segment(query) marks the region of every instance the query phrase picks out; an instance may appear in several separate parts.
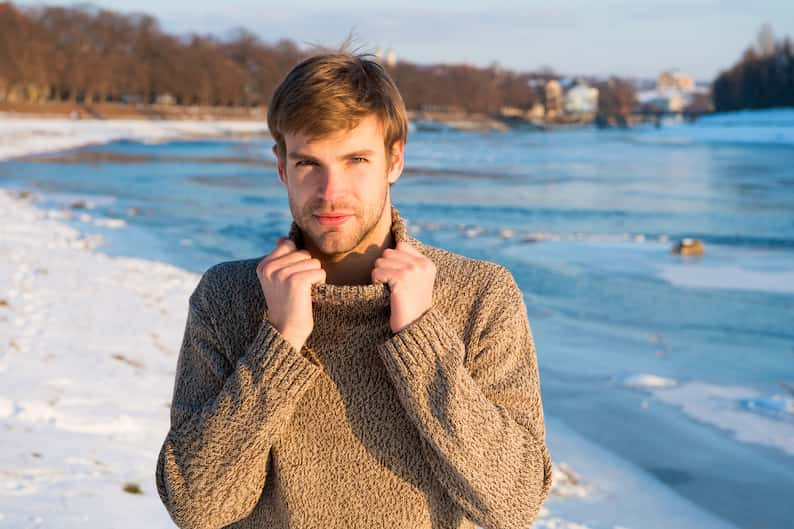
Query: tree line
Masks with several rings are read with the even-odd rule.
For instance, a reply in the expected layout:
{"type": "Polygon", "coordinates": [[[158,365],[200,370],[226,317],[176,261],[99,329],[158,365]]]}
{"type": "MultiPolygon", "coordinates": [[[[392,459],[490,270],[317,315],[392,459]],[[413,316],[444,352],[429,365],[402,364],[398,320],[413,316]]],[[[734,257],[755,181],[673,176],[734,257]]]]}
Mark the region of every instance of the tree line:
{"type": "MultiPolygon", "coordinates": [[[[230,32],[226,38],[195,34],[176,36],[163,31],[154,17],[144,14],[124,14],[91,6],[63,7],[48,6],[23,8],[7,2],[0,4],[0,101],[23,102],[68,101],[78,103],[123,102],[157,103],[165,101],[180,105],[265,106],[277,84],[294,64],[313,51],[300,49],[292,40],[283,39],[271,45],[242,27],[230,32]]],[[[466,65],[419,65],[401,61],[387,67],[399,87],[408,107],[417,110],[424,108],[473,112],[496,112],[505,105],[527,109],[542,98],[542,91],[528,81],[548,74],[515,73],[495,66],[483,68],[466,65]]]]}
{"type": "MultiPolygon", "coordinates": [[[[181,37],[164,32],[155,18],[145,14],[124,14],[87,5],[72,7],[41,6],[21,8],[9,2],[0,2],[0,102],[31,102],[64,101],[87,104],[104,102],[244,107],[265,106],[278,83],[294,64],[317,50],[304,50],[287,38],[270,44],[244,28],[235,29],[224,38],[193,33],[181,37]]],[[[550,70],[521,74],[492,65],[484,68],[463,64],[422,65],[401,61],[385,65],[397,84],[409,109],[497,113],[506,106],[526,110],[544,101],[544,82],[559,77],[550,70]]],[[[711,86],[715,111],[786,106],[794,106],[794,46],[789,38],[777,42],[768,23],[761,28],[755,45],[748,48],[737,63],[717,77],[711,86]]],[[[618,77],[599,82],[599,108],[602,113],[626,115],[636,108],[634,86],[618,77]]]]}
{"type": "Polygon", "coordinates": [[[794,48],[790,39],[786,38],[781,41],[775,39],[770,25],[765,24],[759,32],[755,46],[748,47],[738,62],[729,69],[720,73],[712,85],[712,93],[715,111],[728,111],[744,109],[759,109],[775,107],[794,107],[794,48]]]}

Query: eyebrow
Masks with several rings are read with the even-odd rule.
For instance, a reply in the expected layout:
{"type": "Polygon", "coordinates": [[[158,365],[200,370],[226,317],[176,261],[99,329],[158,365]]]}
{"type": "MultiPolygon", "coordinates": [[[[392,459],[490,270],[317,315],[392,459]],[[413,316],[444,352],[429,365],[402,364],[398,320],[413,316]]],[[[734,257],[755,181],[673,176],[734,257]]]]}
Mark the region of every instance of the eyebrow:
{"type": "MultiPolygon", "coordinates": [[[[361,156],[370,156],[376,153],[374,150],[368,149],[364,149],[352,152],[340,156],[339,159],[344,159],[361,156]]],[[[308,154],[303,153],[296,151],[290,151],[287,156],[291,159],[304,159],[317,160],[316,158],[308,154]]]]}

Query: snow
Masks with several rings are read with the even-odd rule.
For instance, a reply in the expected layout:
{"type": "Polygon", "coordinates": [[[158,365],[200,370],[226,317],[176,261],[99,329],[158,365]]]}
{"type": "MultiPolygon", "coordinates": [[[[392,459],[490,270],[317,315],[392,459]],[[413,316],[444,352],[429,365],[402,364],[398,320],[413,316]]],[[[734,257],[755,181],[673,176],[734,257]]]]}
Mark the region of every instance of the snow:
{"type": "Polygon", "coordinates": [[[168,429],[168,405],[189,295],[199,277],[163,263],[109,257],[94,250],[87,238],[10,193],[0,189],[0,254],[5,257],[0,265],[0,411],[3,447],[0,451],[0,512],[10,528],[37,525],[56,527],[106,526],[110,519],[118,526],[168,527],[173,526],[157,495],[154,482],[156,455],[168,429]],[[138,484],[143,494],[129,494],[122,489],[128,482],[138,484]]]}
{"type": "Polygon", "coordinates": [[[63,150],[93,144],[107,143],[121,139],[125,139],[147,143],[156,143],[178,138],[231,135],[236,134],[267,134],[267,124],[263,121],[215,121],[193,120],[169,120],[155,121],[127,119],[97,120],[83,120],[4,117],[0,116],[0,160],[26,155],[63,150]]]}
{"type": "Polygon", "coordinates": [[[721,385],[695,380],[683,382],[670,378],[647,373],[633,373],[615,377],[615,382],[626,387],[648,391],[659,401],[676,406],[686,415],[700,422],[718,427],[732,433],[736,441],[774,447],[794,456],[794,394],[764,394],[754,389],[737,385],[721,385]]]}

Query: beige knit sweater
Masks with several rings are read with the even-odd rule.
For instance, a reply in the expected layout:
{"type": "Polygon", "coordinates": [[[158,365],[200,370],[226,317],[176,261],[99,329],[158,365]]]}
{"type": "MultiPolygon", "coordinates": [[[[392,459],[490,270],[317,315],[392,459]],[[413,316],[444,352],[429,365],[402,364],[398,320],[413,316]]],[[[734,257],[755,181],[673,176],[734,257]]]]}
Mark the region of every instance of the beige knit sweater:
{"type": "MultiPolygon", "coordinates": [[[[522,295],[509,269],[495,263],[470,258],[422,243],[410,235],[396,208],[392,206],[392,232],[396,241],[407,241],[435,262],[437,272],[431,310],[395,335],[389,327],[389,293],[387,285],[312,285],[314,328],[305,346],[299,352],[267,321],[267,307],[254,269],[262,257],[219,263],[204,273],[190,298],[185,331],[178,360],[171,412],[171,426],[159,453],[155,481],[161,498],[175,523],[182,528],[419,529],[473,528],[475,524],[485,529],[529,529],[551,487],[551,463],[546,444],[536,353],[522,295]]],[[[302,232],[293,221],[289,236],[302,249],[302,232]]]]}

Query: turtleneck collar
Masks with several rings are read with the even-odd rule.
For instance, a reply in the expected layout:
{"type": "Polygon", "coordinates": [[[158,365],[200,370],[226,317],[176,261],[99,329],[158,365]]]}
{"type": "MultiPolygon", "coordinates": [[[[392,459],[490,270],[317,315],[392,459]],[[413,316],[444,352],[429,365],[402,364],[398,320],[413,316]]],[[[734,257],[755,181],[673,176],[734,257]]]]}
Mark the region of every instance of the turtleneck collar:
{"type": "MultiPolygon", "coordinates": [[[[312,285],[312,300],[314,306],[333,305],[343,305],[348,310],[356,310],[369,311],[388,306],[390,293],[388,285],[381,283],[372,283],[364,285],[335,285],[324,283],[312,285]]],[[[406,225],[395,206],[391,203],[391,231],[395,244],[400,241],[415,242],[408,233],[406,225]]],[[[289,232],[288,238],[294,242],[298,250],[304,249],[303,239],[304,233],[293,219],[289,232]]]]}

